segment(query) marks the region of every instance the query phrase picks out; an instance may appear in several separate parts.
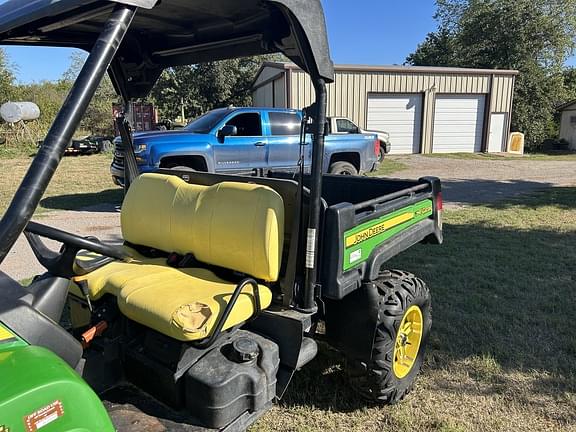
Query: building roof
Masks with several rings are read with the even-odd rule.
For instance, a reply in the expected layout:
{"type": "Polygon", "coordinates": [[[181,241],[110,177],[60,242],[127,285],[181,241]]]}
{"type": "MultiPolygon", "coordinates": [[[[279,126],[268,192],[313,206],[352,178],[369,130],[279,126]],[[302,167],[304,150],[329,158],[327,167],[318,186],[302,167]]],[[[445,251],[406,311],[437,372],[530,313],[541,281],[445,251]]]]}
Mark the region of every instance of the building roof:
{"type": "Polygon", "coordinates": [[[574,99],[558,106],[557,107],[556,109],[559,111],[562,111],[570,107],[571,106],[576,104],[576,99],[574,99]]]}
{"type": "MultiPolygon", "coordinates": [[[[456,74],[484,75],[488,74],[511,75],[518,75],[519,71],[515,70],[493,69],[482,69],[468,68],[446,67],[424,66],[385,65],[361,65],[339,64],[334,66],[335,71],[370,72],[384,72],[407,73],[433,73],[456,74]]],[[[264,62],[261,68],[268,67],[283,69],[292,69],[301,70],[296,64],[288,62],[264,62]]]]}

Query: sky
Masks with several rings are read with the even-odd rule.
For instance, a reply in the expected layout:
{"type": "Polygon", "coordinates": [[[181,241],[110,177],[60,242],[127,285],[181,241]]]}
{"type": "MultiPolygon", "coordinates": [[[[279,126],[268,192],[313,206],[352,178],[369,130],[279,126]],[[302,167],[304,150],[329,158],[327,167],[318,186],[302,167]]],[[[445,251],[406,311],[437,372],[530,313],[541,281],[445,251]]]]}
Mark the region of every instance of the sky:
{"type": "MultiPolygon", "coordinates": [[[[334,62],[338,64],[370,64],[375,65],[402,64],[406,58],[424,38],[427,33],[435,29],[435,22],[432,17],[435,10],[435,4],[433,0],[404,1],[400,0],[323,0],[327,22],[330,45],[334,62]]],[[[59,79],[70,63],[70,57],[72,50],[59,48],[19,47],[6,47],[10,61],[17,67],[17,78],[20,83],[27,83],[37,81],[59,79]]]]}
{"type": "MultiPolygon", "coordinates": [[[[436,30],[436,23],[433,17],[435,10],[435,0],[322,0],[324,5],[332,57],[336,64],[359,64],[380,65],[403,64],[406,58],[426,36],[430,32],[436,30]]],[[[70,64],[70,57],[72,50],[59,48],[17,47],[8,47],[6,50],[10,60],[17,68],[17,80],[22,83],[46,80],[55,80],[60,78],[70,64]]],[[[568,65],[576,65],[576,57],[569,59],[568,65]]]]}

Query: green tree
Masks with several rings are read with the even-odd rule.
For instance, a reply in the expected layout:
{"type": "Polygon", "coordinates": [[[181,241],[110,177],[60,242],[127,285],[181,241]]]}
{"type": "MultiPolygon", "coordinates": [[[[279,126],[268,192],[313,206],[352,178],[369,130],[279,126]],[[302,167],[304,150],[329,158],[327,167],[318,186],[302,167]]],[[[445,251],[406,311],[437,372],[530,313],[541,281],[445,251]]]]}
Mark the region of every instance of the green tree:
{"type": "Polygon", "coordinates": [[[457,51],[455,47],[456,40],[451,32],[444,28],[440,28],[438,31],[429,33],[424,41],[419,45],[417,50],[408,56],[406,60],[407,64],[416,65],[450,66],[458,64],[457,51]]]}
{"type": "Polygon", "coordinates": [[[5,102],[12,97],[13,88],[14,80],[14,75],[12,66],[10,65],[5,51],[0,48],[0,104],[5,102]]]}
{"type": "Polygon", "coordinates": [[[550,132],[556,105],[566,96],[562,72],[564,64],[575,48],[576,22],[576,0],[549,0],[537,2],[530,0],[438,0],[436,18],[440,24],[438,30],[427,37],[407,59],[409,64],[502,69],[516,69],[520,71],[516,83],[512,122],[512,128],[525,133],[528,147],[537,148],[550,132]]]}
{"type": "Polygon", "coordinates": [[[565,94],[564,101],[569,101],[576,100],[576,67],[568,67],[563,72],[563,78],[565,94]]]}
{"type": "MultiPolygon", "coordinates": [[[[110,78],[106,75],[100,84],[85,114],[81,123],[81,128],[91,134],[112,135],[114,132],[114,128],[112,112],[112,104],[119,101],[110,78]]],[[[59,83],[65,87],[70,88],[81,70],[87,57],[85,53],[78,51],[74,51],[70,58],[71,62],[70,66],[63,75],[59,83]]]]}
{"type": "Polygon", "coordinates": [[[30,146],[28,153],[33,149],[36,144],[35,142],[30,142],[30,135],[36,140],[43,140],[54,119],[61,107],[69,90],[69,84],[58,82],[43,81],[38,83],[22,84],[14,86],[13,91],[13,99],[20,101],[28,101],[36,103],[40,109],[40,118],[35,121],[27,123],[26,127],[30,133],[22,135],[21,139],[16,139],[16,145],[24,149],[30,146]]]}
{"type": "Polygon", "coordinates": [[[251,85],[258,69],[263,61],[273,61],[282,60],[283,56],[275,55],[268,55],[211,62],[188,66],[181,66],[165,70],[151,93],[151,98],[159,109],[161,116],[168,119],[173,119],[180,115],[182,102],[184,106],[187,118],[195,117],[211,109],[232,105],[237,106],[251,105],[251,85]]]}

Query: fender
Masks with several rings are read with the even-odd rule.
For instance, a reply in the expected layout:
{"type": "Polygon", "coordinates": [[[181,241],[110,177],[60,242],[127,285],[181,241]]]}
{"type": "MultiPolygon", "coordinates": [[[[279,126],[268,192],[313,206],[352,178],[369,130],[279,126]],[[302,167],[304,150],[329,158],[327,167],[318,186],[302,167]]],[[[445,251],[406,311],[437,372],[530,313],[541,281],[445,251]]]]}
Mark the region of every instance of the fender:
{"type": "Polygon", "coordinates": [[[182,145],[176,150],[171,146],[156,144],[152,144],[150,151],[150,158],[151,164],[155,167],[159,167],[163,159],[170,157],[186,156],[187,157],[198,157],[205,160],[208,172],[214,172],[215,168],[214,163],[213,149],[211,144],[207,143],[192,143],[187,147],[182,145]]]}
{"type": "Polygon", "coordinates": [[[83,379],[60,358],[45,348],[30,345],[5,326],[0,323],[0,375],[3,379],[0,383],[0,426],[12,431],[27,430],[36,430],[48,425],[54,425],[50,430],[76,430],[114,432],[115,429],[104,407],[98,397],[83,379]]]}

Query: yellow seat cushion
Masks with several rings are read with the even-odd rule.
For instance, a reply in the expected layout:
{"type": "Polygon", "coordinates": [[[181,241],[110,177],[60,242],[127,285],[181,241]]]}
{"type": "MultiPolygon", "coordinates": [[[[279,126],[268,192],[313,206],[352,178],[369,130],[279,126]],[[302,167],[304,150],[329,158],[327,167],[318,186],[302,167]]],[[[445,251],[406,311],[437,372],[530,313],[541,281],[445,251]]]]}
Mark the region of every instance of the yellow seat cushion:
{"type": "Polygon", "coordinates": [[[279,275],[284,237],[284,205],[281,196],[270,187],[251,183],[223,182],[210,186],[191,185],[176,176],[148,173],[140,176],[133,182],[126,196],[122,207],[121,220],[123,238],[133,244],[145,246],[167,252],[176,252],[180,254],[192,253],[200,261],[244,273],[266,281],[276,281],[279,275]]]}
{"type": "MultiPolygon", "coordinates": [[[[105,294],[116,295],[119,308],[124,315],[133,320],[173,338],[183,341],[200,340],[210,335],[236,287],[236,283],[223,280],[207,269],[195,268],[178,269],[167,266],[165,258],[152,259],[144,257],[131,250],[134,260],[130,263],[114,261],[86,275],[74,278],[76,282],[82,281],[86,282],[91,299],[98,300],[105,294]]],[[[223,328],[225,330],[248,320],[254,313],[256,308],[253,287],[247,286],[239,297],[223,328]]],[[[272,297],[270,289],[263,285],[259,285],[259,294],[262,310],[270,305],[272,297]]],[[[83,297],[82,292],[75,282],[69,289],[74,296],[83,297]]]]}

